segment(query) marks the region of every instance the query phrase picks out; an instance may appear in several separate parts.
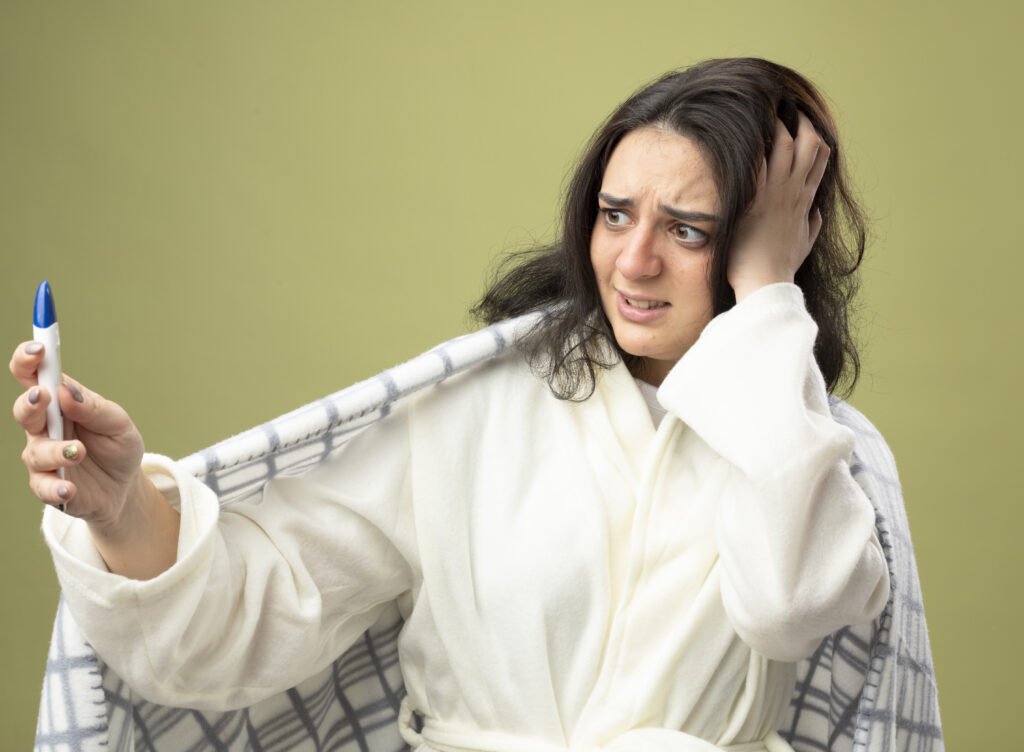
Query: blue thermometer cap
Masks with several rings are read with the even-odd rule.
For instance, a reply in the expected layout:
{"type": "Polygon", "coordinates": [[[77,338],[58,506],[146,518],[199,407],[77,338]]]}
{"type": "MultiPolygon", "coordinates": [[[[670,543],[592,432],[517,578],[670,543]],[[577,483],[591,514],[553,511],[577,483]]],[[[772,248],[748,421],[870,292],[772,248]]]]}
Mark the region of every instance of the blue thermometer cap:
{"type": "Polygon", "coordinates": [[[58,322],[57,319],[54,301],[51,289],[48,282],[44,280],[38,287],[35,299],[33,318],[33,322],[36,327],[44,329],[58,322]]]}

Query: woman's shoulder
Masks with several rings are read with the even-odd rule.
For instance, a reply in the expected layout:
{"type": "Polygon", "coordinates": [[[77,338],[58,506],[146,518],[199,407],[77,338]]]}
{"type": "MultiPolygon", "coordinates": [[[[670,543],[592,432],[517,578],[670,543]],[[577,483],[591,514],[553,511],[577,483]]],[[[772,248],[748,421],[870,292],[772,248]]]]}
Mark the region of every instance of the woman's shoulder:
{"type": "Polygon", "coordinates": [[[410,411],[414,414],[445,412],[453,415],[465,411],[492,414],[504,408],[525,409],[528,405],[535,407],[554,399],[546,381],[535,373],[523,352],[513,345],[503,351],[448,377],[416,395],[410,403],[410,411]]]}

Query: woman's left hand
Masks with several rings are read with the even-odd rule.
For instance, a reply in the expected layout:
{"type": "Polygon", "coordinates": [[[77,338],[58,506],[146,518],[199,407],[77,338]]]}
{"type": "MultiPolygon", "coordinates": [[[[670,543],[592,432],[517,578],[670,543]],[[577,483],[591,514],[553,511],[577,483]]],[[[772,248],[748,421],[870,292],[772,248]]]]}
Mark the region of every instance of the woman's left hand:
{"type": "Polygon", "coordinates": [[[797,270],[809,254],[823,222],[819,209],[810,214],[812,202],[826,167],[830,149],[816,131],[808,118],[801,111],[796,137],[792,137],[781,120],[777,120],[772,152],[761,168],[757,193],[751,206],[738,225],[728,264],[727,276],[738,301],[763,286],[779,282],[793,282],[797,270]]]}

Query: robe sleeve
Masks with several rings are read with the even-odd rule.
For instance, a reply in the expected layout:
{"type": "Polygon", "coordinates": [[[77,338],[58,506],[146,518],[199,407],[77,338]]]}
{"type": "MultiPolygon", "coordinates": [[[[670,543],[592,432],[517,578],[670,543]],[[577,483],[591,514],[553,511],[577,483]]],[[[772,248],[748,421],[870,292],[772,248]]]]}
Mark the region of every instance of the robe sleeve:
{"type": "Polygon", "coordinates": [[[221,711],[245,706],[293,686],[330,663],[374,623],[384,605],[412,587],[415,554],[408,472],[408,425],[403,412],[397,411],[352,439],[336,454],[300,476],[271,479],[260,498],[220,509],[215,493],[164,456],[146,454],[143,468],[181,513],[177,562],[151,581],[136,581],[109,572],[96,551],[85,523],[49,508],[44,514],[43,529],[70,612],[99,656],[143,698],[166,705],[221,711]]]}
{"type": "Polygon", "coordinates": [[[780,282],[762,288],[710,322],[697,341],[668,375],[657,393],[661,403],[730,463],[731,469],[717,513],[715,532],[722,570],[722,598],[727,615],[740,637],[754,650],[773,660],[795,661],[810,655],[825,636],[846,625],[866,623],[879,616],[889,596],[888,568],[875,530],[873,506],[852,476],[849,466],[855,436],[831,418],[824,379],[812,354],[818,327],[806,310],[799,286],[780,282]]]}

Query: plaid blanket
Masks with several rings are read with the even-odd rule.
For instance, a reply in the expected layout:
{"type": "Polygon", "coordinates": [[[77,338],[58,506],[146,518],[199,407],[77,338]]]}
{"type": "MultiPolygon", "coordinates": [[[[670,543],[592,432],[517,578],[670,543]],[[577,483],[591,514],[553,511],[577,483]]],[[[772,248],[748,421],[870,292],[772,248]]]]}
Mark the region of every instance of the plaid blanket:
{"type": "MultiPolygon", "coordinates": [[[[142,700],[94,654],[62,601],[58,605],[43,686],[35,748],[42,752],[145,751],[178,752],[193,750],[297,752],[329,750],[386,752],[409,749],[398,732],[404,694],[396,641],[403,622],[394,605],[335,663],[286,692],[241,710],[215,713],[160,706],[142,700]]],[[[889,564],[892,592],[882,615],[872,624],[845,628],[826,638],[811,657],[800,663],[797,685],[780,734],[799,752],[893,752],[905,750],[940,752],[944,749],[929,642],[914,555],[894,459],[881,435],[861,413],[840,399],[830,397],[833,418],[856,433],[852,474],[875,506],[877,530],[889,564]]],[[[401,365],[187,457],[181,463],[216,492],[223,506],[255,497],[270,478],[282,474],[296,474],[323,460],[352,436],[388,414],[395,402],[502,353],[536,321],[530,314],[449,341],[401,365]]]]}

